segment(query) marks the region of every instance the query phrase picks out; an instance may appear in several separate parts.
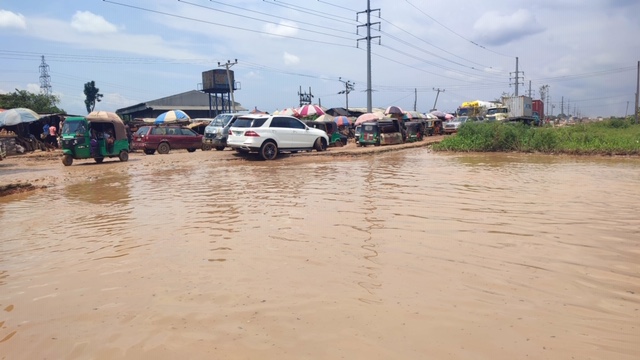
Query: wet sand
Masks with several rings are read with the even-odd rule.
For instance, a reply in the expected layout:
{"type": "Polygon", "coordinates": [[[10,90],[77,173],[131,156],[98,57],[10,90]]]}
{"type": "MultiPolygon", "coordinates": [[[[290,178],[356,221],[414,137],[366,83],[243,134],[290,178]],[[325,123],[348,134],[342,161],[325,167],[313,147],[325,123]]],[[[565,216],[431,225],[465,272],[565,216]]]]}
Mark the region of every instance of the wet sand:
{"type": "Polygon", "coordinates": [[[132,155],[128,164],[113,160],[98,165],[86,160],[65,168],[57,159],[0,168],[0,180],[9,176],[49,186],[46,190],[0,197],[0,358],[129,359],[493,359],[635,359],[639,357],[640,295],[640,221],[637,216],[640,160],[632,158],[583,158],[509,154],[440,154],[418,147],[369,155],[326,155],[292,156],[269,162],[239,159],[230,152],[178,152],[164,156],[132,155]],[[49,227],[50,218],[62,225],[49,227]]]}

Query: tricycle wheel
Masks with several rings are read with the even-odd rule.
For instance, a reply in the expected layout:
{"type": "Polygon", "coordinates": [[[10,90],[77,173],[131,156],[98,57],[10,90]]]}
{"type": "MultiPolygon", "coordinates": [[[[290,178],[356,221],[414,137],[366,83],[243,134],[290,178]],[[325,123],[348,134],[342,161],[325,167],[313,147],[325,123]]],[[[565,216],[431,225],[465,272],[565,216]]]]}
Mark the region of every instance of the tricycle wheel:
{"type": "Polygon", "coordinates": [[[170,147],[168,143],[164,142],[159,144],[157,150],[159,154],[168,154],[170,150],[170,147]]]}
{"type": "Polygon", "coordinates": [[[223,151],[225,148],[225,146],[217,146],[214,148],[218,151],[223,151]]]}
{"type": "Polygon", "coordinates": [[[144,152],[146,155],[153,155],[155,152],[155,150],[153,149],[145,149],[144,152]]]}
{"type": "Polygon", "coordinates": [[[210,144],[203,144],[202,146],[202,150],[204,151],[208,151],[212,149],[212,145],[210,144]]]}
{"type": "Polygon", "coordinates": [[[103,162],[104,158],[94,158],[94,161],[99,164],[103,162]]]}
{"type": "Polygon", "coordinates": [[[125,162],[128,161],[128,152],[123,150],[124,151],[121,151],[119,155],[119,159],[121,162],[125,162]]]}
{"type": "Polygon", "coordinates": [[[73,161],[73,157],[70,155],[64,155],[62,159],[62,162],[64,166],[68,166],[72,165],[73,161]]]}
{"type": "Polygon", "coordinates": [[[191,152],[195,152],[196,150],[196,148],[190,148],[186,150],[191,153],[191,152]]]}

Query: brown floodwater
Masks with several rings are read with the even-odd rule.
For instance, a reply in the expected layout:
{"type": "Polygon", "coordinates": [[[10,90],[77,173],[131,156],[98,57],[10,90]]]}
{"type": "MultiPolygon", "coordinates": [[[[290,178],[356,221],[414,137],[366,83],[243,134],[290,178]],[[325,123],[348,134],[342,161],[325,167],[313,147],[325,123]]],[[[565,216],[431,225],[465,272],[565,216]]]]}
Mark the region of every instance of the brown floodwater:
{"type": "Polygon", "coordinates": [[[283,158],[276,161],[214,161],[212,152],[185,154],[133,158],[129,163],[79,164],[57,170],[73,180],[43,191],[0,198],[0,359],[538,359],[639,359],[640,347],[640,158],[584,158],[507,154],[436,154],[422,148],[350,158],[283,158]]]}

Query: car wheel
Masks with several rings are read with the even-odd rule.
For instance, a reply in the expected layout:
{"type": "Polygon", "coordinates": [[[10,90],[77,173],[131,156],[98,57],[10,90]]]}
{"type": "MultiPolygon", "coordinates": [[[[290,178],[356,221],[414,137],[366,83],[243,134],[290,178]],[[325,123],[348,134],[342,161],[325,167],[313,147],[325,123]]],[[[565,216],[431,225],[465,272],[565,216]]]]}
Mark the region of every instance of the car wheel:
{"type": "Polygon", "coordinates": [[[144,152],[146,155],[153,155],[155,152],[155,150],[153,149],[145,149],[144,152]]]}
{"type": "Polygon", "coordinates": [[[73,157],[70,155],[64,155],[62,159],[62,164],[63,162],[64,166],[68,166],[72,165],[73,161],[73,157]]]}
{"type": "Polygon", "coordinates": [[[164,142],[160,144],[159,143],[157,150],[159,154],[168,154],[170,150],[170,147],[168,143],[164,142]]]}
{"type": "Polygon", "coordinates": [[[314,144],[314,149],[319,152],[324,151],[326,150],[327,146],[327,145],[326,141],[322,138],[317,138],[314,144]]]}
{"type": "Polygon", "coordinates": [[[225,148],[225,146],[217,146],[215,149],[218,151],[223,151],[225,148]]]}
{"type": "Polygon", "coordinates": [[[121,151],[119,155],[119,159],[121,162],[125,162],[128,161],[128,152],[123,150],[124,151],[121,151]]]}
{"type": "Polygon", "coordinates": [[[94,161],[99,164],[103,162],[104,160],[104,158],[94,158],[94,161]]]}
{"type": "Polygon", "coordinates": [[[272,160],[276,158],[278,154],[278,148],[276,144],[271,141],[267,141],[261,146],[260,151],[260,156],[265,160],[272,160]]]}
{"type": "Polygon", "coordinates": [[[196,148],[190,148],[186,150],[191,153],[191,152],[195,152],[196,150],[196,148]]]}

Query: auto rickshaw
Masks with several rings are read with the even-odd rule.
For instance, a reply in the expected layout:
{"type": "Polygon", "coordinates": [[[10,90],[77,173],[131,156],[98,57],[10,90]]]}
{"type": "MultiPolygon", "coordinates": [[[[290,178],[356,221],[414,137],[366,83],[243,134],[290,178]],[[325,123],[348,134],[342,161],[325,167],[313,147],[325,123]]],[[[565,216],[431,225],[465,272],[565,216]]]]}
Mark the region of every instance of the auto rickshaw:
{"type": "Polygon", "coordinates": [[[411,142],[422,141],[425,129],[423,122],[419,121],[410,121],[405,123],[407,133],[406,140],[407,142],[411,142]]]}
{"type": "Polygon", "coordinates": [[[343,135],[338,131],[338,127],[336,123],[332,121],[304,121],[307,126],[325,131],[329,138],[329,142],[328,146],[342,147],[347,144],[347,136],[343,135]]]}
{"type": "Polygon", "coordinates": [[[361,146],[372,145],[378,146],[383,145],[400,144],[404,142],[403,131],[397,119],[384,119],[382,120],[367,122],[361,124],[361,133],[357,144],[361,146]]]}
{"type": "Polygon", "coordinates": [[[120,161],[127,161],[130,146],[125,126],[122,120],[116,116],[107,118],[81,117],[69,117],[65,119],[62,129],[62,139],[61,143],[62,147],[63,155],[62,163],[66,166],[72,165],[74,159],[84,159],[93,158],[96,163],[102,163],[105,157],[118,157],[120,161]]]}
{"type": "Polygon", "coordinates": [[[438,135],[442,135],[444,134],[444,130],[442,122],[442,120],[438,119],[431,119],[427,120],[427,126],[425,132],[428,136],[438,135]]]}

